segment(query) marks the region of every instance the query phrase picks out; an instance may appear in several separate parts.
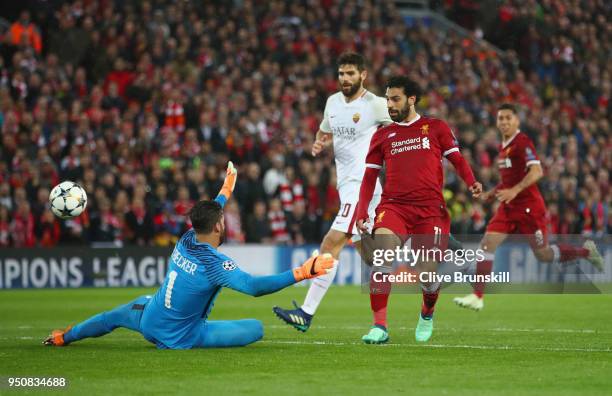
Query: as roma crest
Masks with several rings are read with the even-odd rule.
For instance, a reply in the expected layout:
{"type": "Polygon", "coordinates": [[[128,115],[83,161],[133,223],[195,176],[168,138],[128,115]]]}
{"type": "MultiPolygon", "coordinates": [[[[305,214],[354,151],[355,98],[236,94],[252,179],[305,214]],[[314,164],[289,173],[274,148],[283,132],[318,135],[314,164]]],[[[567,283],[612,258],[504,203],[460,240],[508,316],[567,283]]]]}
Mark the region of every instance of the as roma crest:
{"type": "Polygon", "coordinates": [[[352,118],[352,119],[354,123],[358,123],[360,119],[360,115],[359,113],[355,113],[352,118]]]}

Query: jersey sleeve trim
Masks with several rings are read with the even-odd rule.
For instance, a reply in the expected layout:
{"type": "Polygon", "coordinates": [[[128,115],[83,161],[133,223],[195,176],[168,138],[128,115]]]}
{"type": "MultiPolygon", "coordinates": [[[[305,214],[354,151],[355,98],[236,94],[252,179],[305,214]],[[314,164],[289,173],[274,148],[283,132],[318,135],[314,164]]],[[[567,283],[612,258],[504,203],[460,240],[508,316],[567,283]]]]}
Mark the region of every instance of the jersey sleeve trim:
{"type": "Polygon", "coordinates": [[[381,165],[373,164],[366,163],[366,168],[382,169],[382,166],[381,165]]]}
{"type": "Polygon", "coordinates": [[[447,150],[441,154],[445,157],[450,154],[454,152],[459,152],[459,148],[458,147],[454,147],[452,148],[447,150]]]}
{"type": "Polygon", "coordinates": [[[529,160],[531,161],[527,161],[526,164],[527,167],[531,165],[539,165],[541,164],[540,160],[529,160]]]}

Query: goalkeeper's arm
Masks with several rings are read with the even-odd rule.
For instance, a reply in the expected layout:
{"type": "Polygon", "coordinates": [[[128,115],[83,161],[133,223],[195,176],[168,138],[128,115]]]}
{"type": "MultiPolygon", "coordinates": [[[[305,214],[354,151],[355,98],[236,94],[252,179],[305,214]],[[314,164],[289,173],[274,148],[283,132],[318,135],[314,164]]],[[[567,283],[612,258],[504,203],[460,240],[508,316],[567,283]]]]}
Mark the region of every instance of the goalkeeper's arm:
{"type": "Polygon", "coordinates": [[[316,254],[311,257],[301,266],[295,269],[286,271],[280,274],[265,276],[254,276],[235,267],[231,262],[226,269],[221,266],[207,269],[209,278],[218,285],[231,288],[235,290],[255,297],[273,293],[286,287],[305,279],[309,279],[329,272],[336,262],[330,254],[320,255],[316,254]]]}
{"type": "Polygon", "coordinates": [[[223,186],[214,201],[218,202],[222,208],[231,196],[234,189],[237,178],[237,171],[232,162],[233,161],[229,161],[227,166],[226,175],[223,186]]]}

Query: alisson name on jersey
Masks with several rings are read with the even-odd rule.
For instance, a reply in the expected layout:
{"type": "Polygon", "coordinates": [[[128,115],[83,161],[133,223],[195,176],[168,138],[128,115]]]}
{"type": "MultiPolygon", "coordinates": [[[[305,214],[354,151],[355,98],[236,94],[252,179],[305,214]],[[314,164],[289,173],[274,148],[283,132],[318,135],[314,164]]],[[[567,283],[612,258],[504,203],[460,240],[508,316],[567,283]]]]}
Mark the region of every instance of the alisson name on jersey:
{"type": "Polygon", "coordinates": [[[194,273],[197,267],[197,265],[184,257],[179,253],[178,249],[175,248],[171,256],[171,258],[176,265],[181,269],[187,273],[191,275],[194,275],[194,273]]]}

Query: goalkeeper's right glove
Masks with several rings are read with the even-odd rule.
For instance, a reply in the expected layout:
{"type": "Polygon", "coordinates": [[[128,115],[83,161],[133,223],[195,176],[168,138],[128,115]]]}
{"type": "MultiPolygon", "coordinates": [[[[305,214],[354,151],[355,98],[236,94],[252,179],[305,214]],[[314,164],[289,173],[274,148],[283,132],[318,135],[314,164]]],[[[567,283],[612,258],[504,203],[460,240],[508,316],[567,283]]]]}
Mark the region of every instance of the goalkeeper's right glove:
{"type": "Polygon", "coordinates": [[[296,283],[305,279],[309,279],[331,272],[331,271],[336,263],[336,261],[331,254],[327,253],[320,255],[316,249],[310,258],[299,267],[293,270],[293,273],[296,283]]]}
{"type": "Polygon", "coordinates": [[[226,200],[229,200],[235,187],[237,176],[237,171],[232,162],[233,161],[229,161],[227,166],[226,175],[224,182],[219,194],[225,196],[226,200]]]}

